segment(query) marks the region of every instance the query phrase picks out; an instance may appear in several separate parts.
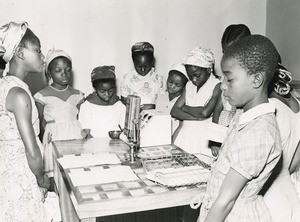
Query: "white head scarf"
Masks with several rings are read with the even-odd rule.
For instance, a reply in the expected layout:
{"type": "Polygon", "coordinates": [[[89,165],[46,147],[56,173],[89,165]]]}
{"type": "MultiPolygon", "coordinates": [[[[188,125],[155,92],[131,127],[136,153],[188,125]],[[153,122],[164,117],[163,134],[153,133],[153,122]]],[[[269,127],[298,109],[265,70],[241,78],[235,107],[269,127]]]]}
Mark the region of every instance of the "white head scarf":
{"type": "Polygon", "coordinates": [[[68,58],[72,63],[72,60],[70,56],[65,52],[64,51],[59,49],[55,50],[56,49],[50,49],[47,54],[45,59],[46,67],[45,71],[47,72],[48,68],[49,65],[51,61],[58,57],[62,56],[68,58]]]}
{"type": "Polygon", "coordinates": [[[177,64],[173,64],[170,70],[171,72],[171,70],[175,70],[181,73],[187,77],[188,80],[189,78],[186,72],[186,70],[184,64],[180,63],[175,63],[177,64]]]}
{"type": "Polygon", "coordinates": [[[183,64],[186,65],[190,65],[197,66],[205,68],[209,68],[213,67],[214,63],[215,63],[214,56],[210,49],[205,49],[201,47],[197,47],[190,51],[183,61],[183,64]]]}
{"type": "Polygon", "coordinates": [[[27,29],[28,25],[26,22],[17,23],[15,22],[11,22],[1,27],[0,28],[0,56],[3,56],[3,59],[7,62],[9,62],[13,56],[18,45],[22,39],[27,29]]]}

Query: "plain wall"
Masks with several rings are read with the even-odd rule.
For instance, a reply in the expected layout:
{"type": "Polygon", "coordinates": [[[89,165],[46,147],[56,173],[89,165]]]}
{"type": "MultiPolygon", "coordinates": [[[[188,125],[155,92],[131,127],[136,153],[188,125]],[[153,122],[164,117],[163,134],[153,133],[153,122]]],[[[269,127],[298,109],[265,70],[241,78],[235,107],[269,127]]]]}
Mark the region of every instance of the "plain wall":
{"type": "Polygon", "coordinates": [[[266,34],[273,42],[276,46],[280,54],[282,59],[282,63],[287,69],[291,71],[293,78],[296,82],[300,81],[300,25],[299,27],[300,15],[299,11],[300,9],[300,0],[291,0],[287,1],[277,0],[267,0],[267,13],[266,30],[266,34]]]}
{"type": "MultiPolygon", "coordinates": [[[[265,34],[266,20],[266,0],[226,0],[222,1],[210,0],[53,0],[49,1],[43,0],[12,0],[1,2],[2,11],[0,15],[0,20],[3,24],[12,20],[17,21],[27,21],[32,29],[40,39],[42,44],[42,50],[45,55],[50,48],[62,49],[69,53],[73,60],[73,68],[74,74],[73,86],[87,94],[93,90],[90,81],[90,74],[93,68],[100,65],[115,65],[119,84],[122,76],[132,69],[131,50],[132,44],[139,41],[150,41],[155,47],[156,71],[167,77],[168,71],[172,64],[180,62],[187,52],[197,46],[209,48],[214,52],[216,59],[216,67],[218,73],[221,54],[221,37],[225,28],[232,23],[244,23],[255,33],[265,34]]],[[[39,73],[28,76],[29,85],[34,93],[43,87],[44,80],[39,73]]]]}

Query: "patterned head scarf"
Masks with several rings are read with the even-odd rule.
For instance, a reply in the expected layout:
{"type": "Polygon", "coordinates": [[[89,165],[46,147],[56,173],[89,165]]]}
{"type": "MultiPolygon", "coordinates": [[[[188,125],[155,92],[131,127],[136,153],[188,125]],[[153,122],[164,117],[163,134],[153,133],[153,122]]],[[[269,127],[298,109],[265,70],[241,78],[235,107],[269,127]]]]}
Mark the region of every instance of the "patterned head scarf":
{"type": "Polygon", "coordinates": [[[95,68],[94,68],[91,74],[91,80],[92,82],[96,80],[103,79],[116,79],[115,72],[115,66],[99,66],[95,68]]]}
{"type": "Polygon", "coordinates": [[[215,62],[213,53],[209,50],[211,49],[205,49],[201,47],[197,47],[190,51],[183,61],[184,66],[185,65],[189,65],[198,66],[204,68],[212,68],[215,62]]]}
{"type": "Polygon", "coordinates": [[[291,87],[289,83],[292,81],[292,77],[290,72],[284,67],[282,65],[278,64],[275,74],[274,79],[274,91],[279,94],[279,95],[284,96],[290,93],[291,87]]]}
{"type": "Polygon", "coordinates": [[[13,56],[18,45],[22,39],[27,29],[28,25],[26,22],[17,23],[15,22],[11,22],[1,27],[0,28],[0,56],[3,56],[3,59],[7,62],[9,62],[13,56]]]}
{"type": "Polygon", "coordinates": [[[49,64],[51,64],[49,63],[55,59],[55,58],[59,57],[63,56],[61,57],[66,57],[68,59],[72,62],[72,60],[70,56],[65,52],[63,50],[57,49],[59,50],[51,49],[50,49],[47,54],[45,60],[46,66],[46,70],[45,68],[46,72],[47,72],[49,64]]]}
{"type": "Polygon", "coordinates": [[[178,64],[173,64],[170,70],[171,72],[171,70],[175,70],[181,73],[188,78],[186,79],[190,79],[189,78],[186,72],[185,66],[181,63],[176,63],[178,64]]]}
{"type": "Polygon", "coordinates": [[[154,53],[154,47],[148,42],[138,42],[136,43],[132,46],[131,51],[132,53],[141,52],[149,52],[154,53]]]}

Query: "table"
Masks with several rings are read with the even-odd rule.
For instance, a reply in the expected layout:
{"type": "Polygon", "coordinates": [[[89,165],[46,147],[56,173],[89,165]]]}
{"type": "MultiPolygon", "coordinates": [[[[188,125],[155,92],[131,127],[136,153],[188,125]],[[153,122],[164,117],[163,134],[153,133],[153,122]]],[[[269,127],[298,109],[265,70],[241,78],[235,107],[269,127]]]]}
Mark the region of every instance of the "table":
{"type": "MultiPolygon", "coordinates": [[[[143,168],[141,167],[133,169],[140,179],[135,181],[121,182],[106,184],[100,184],[85,186],[73,186],[71,179],[68,175],[71,169],[63,169],[56,160],[54,166],[54,177],[60,198],[61,208],[63,221],[95,221],[97,217],[150,210],[180,206],[189,204],[191,199],[198,194],[205,191],[205,185],[189,186],[174,188],[169,188],[158,185],[146,179],[144,175],[143,168]]],[[[127,144],[121,140],[113,140],[106,138],[95,138],[78,140],[58,141],[53,142],[54,151],[53,154],[55,159],[68,155],[80,155],[86,153],[100,153],[104,151],[114,153],[119,157],[121,161],[125,161],[129,148],[127,144]]],[[[174,145],[169,145],[171,154],[179,153],[183,151],[174,145]]],[[[79,168],[78,170],[91,170],[92,166],[79,168]]],[[[98,167],[112,167],[111,166],[95,166],[98,167]]]]}

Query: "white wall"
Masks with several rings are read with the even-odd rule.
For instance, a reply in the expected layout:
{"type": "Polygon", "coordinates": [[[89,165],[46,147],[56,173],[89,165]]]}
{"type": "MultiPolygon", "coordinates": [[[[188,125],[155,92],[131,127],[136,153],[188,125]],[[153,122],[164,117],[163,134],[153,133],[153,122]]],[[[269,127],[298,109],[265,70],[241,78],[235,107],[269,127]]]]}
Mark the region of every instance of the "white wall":
{"type": "Polygon", "coordinates": [[[266,35],[273,41],[277,48],[282,58],[283,65],[291,71],[293,76],[293,79],[300,83],[300,27],[299,23],[300,19],[300,0],[291,0],[287,1],[277,0],[267,0],[267,14],[266,31],[266,35]]]}
{"type": "MultiPolygon", "coordinates": [[[[13,20],[25,20],[41,40],[44,54],[52,47],[63,49],[70,54],[73,59],[74,81],[74,87],[88,94],[92,89],[90,82],[90,74],[93,68],[99,65],[112,64],[116,66],[116,74],[119,79],[132,68],[132,64],[130,51],[132,44],[138,41],[149,41],[155,46],[156,65],[157,71],[166,76],[169,68],[172,64],[180,61],[188,51],[197,46],[201,46],[212,49],[215,54],[218,68],[221,55],[221,49],[220,42],[223,31],[230,23],[242,23],[247,24],[253,33],[265,34],[266,20],[266,0],[224,0],[220,1],[212,0],[50,0],[5,0],[1,4],[2,11],[0,15],[0,20],[3,24],[13,20]]],[[[31,85],[34,91],[38,90],[41,86],[35,74],[30,80],[35,80],[31,85]]]]}

